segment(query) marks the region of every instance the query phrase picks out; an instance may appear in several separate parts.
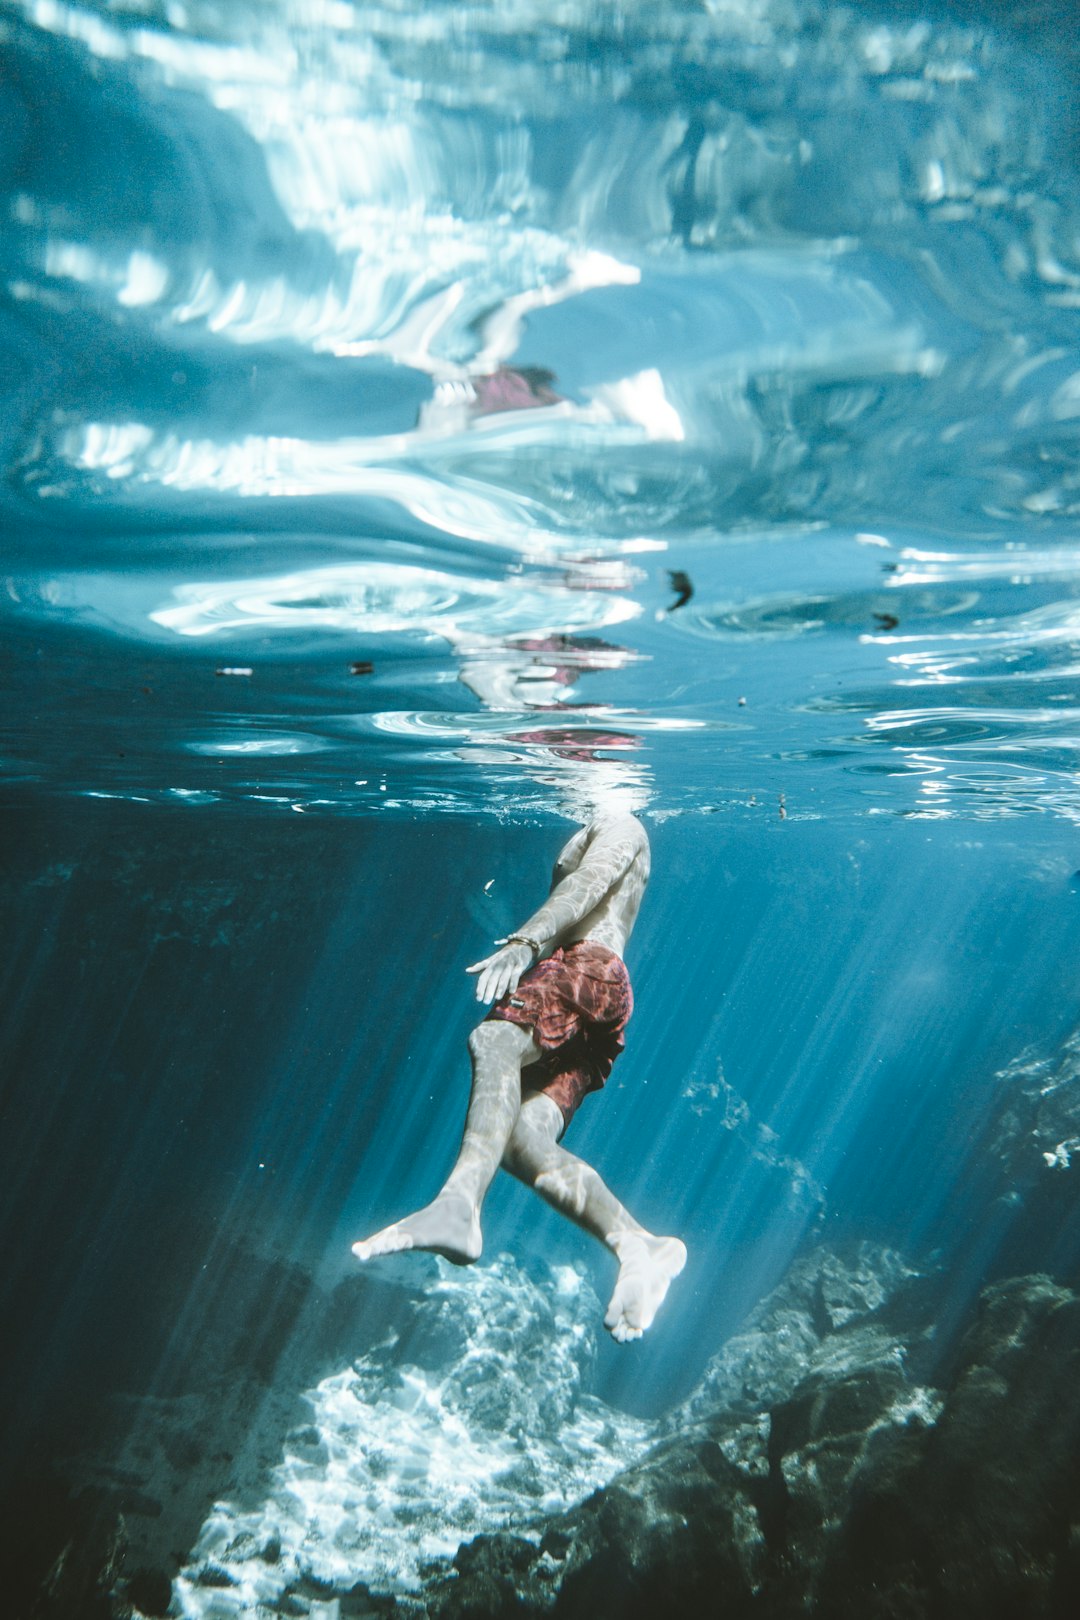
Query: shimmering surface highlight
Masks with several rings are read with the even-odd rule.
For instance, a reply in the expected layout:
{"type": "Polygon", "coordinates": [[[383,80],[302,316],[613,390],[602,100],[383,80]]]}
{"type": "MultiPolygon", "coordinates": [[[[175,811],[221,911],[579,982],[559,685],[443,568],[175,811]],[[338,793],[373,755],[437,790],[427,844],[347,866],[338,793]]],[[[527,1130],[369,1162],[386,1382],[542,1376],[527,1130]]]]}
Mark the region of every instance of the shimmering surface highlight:
{"type": "Polygon", "coordinates": [[[786,815],[999,817],[1045,810],[1072,818],[1076,654],[1077,184],[1054,123],[1075,67],[998,22],[888,21],[837,7],[820,17],[780,0],[715,8],[514,5],[449,7],[79,5],[31,0],[5,8],[12,133],[42,123],[7,191],[0,318],[16,392],[4,443],[10,563],[1,602],[11,633],[15,699],[1,766],[10,783],[210,805],[244,798],[325,811],[539,811],[560,801],[529,750],[547,748],[555,779],[566,763],[555,744],[388,754],[403,714],[459,740],[482,734],[485,711],[514,713],[533,737],[532,711],[593,713],[592,732],[632,735],[653,807],[661,814],[785,804],[786,815]],[[242,766],[297,723],[323,745],[292,754],[304,769],[254,784],[242,766]],[[72,663],[95,672],[93,715],[60,691],[72,663]],[[211,782],[184,775],[214,734],[228,737],[211,782]],[[149,689],[135,749],[108,747],[149,689]],[[30,732],[18,716],[43,701],[54,722],[30,732]],[[213,674],[243,666],[250,686],[213,674]],[[351,756],[328,764],[343,734],[351,756]]]}

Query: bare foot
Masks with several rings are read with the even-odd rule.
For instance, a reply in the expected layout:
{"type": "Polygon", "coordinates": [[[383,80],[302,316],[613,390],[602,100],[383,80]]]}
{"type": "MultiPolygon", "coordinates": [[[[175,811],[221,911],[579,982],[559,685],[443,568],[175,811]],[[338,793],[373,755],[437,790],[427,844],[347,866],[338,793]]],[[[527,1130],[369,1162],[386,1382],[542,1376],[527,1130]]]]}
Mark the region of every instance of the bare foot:
{"type": "Polygon", "coordinates": [[[467,1197],[457,1192],[443,1192],[429,1205],[380,1231],[368,1239],[352,1244],[352,1252],[362,1262],[379,1255],[415,1249],[434,1252],[459,1265],[470,1264],[478,1258],[483,1247],[478,1211],[467,1197]]]}
{"type": "Polygon", "coordinates": [[[685,1246],[678,1238],[657,1237],[647,1233],[629,1232],[614,1235],[607,1240],[619,1259],[618,1277],[604,1320],[613,1337],[620,1343],[638,1339],[650,1326],[667,1293],[670,1283],[683,1269],[687,1254],[685,1246]]]}

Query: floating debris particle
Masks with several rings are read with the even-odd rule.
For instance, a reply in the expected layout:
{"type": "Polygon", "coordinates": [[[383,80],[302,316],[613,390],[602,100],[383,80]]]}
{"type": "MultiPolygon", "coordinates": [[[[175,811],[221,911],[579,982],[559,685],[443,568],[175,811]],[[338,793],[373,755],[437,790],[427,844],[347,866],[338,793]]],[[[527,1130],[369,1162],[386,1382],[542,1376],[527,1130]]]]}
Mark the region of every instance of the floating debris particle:
{"type": "Polygon", "coordinates": [[[374,665],[371,661],[365,660],[356,660],[349,663],[349,674],[355,676],[362,676],[374,674],[374,665]]]}
{"type": "Polygon", "coordinates": [[[254,668],[246,666],[224,666],[215,669],[215,675],[219,677],[252,677],[254,668]]]}
{"type": "Polygon", "coordinates": [[[676,599],[668,611],[674,611],[690,600],[694,593],[694,588],[688,574],[681,570],[668,570],[668,577],[671,589],[676,593],[676,599]]]}

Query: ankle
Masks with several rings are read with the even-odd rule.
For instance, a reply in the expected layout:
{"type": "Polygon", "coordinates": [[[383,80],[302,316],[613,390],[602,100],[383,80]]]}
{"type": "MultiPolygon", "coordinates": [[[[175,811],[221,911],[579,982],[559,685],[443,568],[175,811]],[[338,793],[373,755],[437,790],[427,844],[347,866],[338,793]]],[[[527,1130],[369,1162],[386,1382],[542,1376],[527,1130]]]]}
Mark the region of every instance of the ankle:
{"type": "Polygon", "coordinates": [[[471,1216],[479,1217],[480,1201],[476,1188],[469,1177],[461,1176],[456,1179],[452,1174],[438,1194],[438,1199],[452,1198],[467,1205],[471,1216]]]}
{"type": "Polygon", "coordinates": [[[604,1241],[620,1261],[624,1260],[625,1252],[639,1251],[650,1235],[645,1229],[636,1225],[615,1228],[605,1236],[604,1241]]]}

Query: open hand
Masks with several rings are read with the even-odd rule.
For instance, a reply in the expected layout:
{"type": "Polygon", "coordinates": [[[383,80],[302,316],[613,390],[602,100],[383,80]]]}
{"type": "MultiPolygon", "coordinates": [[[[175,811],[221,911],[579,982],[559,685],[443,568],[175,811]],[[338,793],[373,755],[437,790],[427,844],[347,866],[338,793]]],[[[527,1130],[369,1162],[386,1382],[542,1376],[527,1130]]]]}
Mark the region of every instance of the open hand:
{"type": "Polygon", "coordinates": [[[523,974],[533,964],[534,954],[529,945],[519,942],[508,942],[491,955],[466,969],[467,973],[479,975],[476,990],[476,999],[482,1003],[492,1003],[516,988],[523,974]]]}

